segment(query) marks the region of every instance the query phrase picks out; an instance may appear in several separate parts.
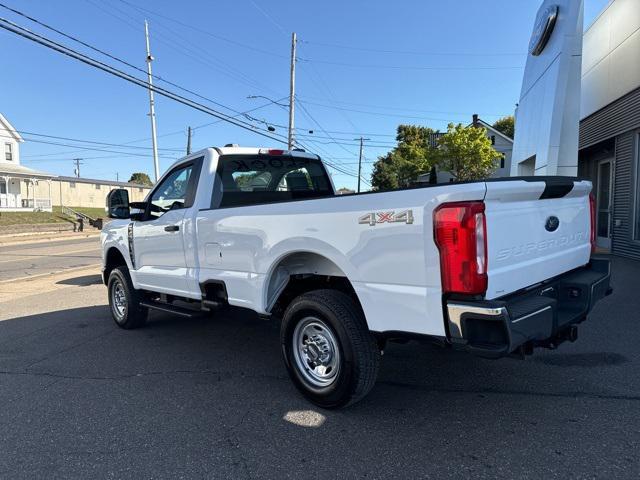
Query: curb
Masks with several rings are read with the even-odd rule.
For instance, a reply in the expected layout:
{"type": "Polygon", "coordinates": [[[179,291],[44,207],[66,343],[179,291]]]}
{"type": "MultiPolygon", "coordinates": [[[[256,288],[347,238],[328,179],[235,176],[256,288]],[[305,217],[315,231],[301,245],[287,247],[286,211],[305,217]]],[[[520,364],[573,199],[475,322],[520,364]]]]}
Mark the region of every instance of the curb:
{"type": "Polygon", "coordinates": [[[0,246],[9,246],[21,244],[31,244],[47,242],[70,239],[81,239],[95,237],[99,237],[100,231],[94,232],[68,232],[68,234],[60,234],[56,232],[28,233],[12,235],[0,236],[0,246]]]}

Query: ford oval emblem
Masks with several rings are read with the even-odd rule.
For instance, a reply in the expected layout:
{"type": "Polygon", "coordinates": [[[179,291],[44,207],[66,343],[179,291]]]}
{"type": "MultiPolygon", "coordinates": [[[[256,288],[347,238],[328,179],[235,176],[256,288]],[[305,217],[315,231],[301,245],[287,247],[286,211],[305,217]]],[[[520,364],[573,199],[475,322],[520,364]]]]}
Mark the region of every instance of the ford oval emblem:
{"type": "Polygon", "coordinates": [[[545,229],[550,232],[553,232],[557,230],[559,226],[560,221],[559,221],[558,217],[554,216],[549,216],[551,217],[548,217],[545,223],[545,229]]]}
{"type": "Polygon", "coordinates": [[[529,46],[529,53],[534,56],[537,56],[541,54],[548,42],[554,29],[558,15],[559,8],[558,5],[551,5],[543,10],[539,11],[538,15],[535,21],[534,27],[529,46]]]}

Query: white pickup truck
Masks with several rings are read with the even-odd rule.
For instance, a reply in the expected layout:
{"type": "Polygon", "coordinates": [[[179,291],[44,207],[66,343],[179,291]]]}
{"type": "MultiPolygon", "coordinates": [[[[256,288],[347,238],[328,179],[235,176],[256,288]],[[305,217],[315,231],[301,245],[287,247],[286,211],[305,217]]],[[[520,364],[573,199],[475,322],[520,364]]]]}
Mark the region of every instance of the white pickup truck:
{"type": "Polygon", "coordinates": [[[203,150],[175,162],[143,202],[129,204],[127,190],[112,190],[106,202],[110,221],[102,231],[103,273],[112,314],[118,326],[127,329],[143,326],[151,308],[186,316],[227,306],[244,307],[281,322],[281,344],[284,361],[293,382],[309,400],[325,408],[342,407],[363,398],[374,385],[383,348],[387,340],[421,338],[487,358],[530,354],[535,346],[553,348],[563,341],[577,339],[577,328],[597,301],[610,293],[610,260],[592,256],[595,232],[590,182],[564,177],[511,178],[339,196],[320,158],[305,152],[230,146],[203,150]]]}

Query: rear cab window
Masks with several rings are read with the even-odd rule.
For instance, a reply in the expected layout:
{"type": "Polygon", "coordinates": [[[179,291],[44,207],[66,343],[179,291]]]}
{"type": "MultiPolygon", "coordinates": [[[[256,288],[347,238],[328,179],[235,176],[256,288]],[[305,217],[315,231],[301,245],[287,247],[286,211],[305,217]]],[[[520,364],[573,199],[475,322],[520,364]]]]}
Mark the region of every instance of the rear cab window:
{"type": "Polygon", "coordinates": [[[245,206],[325,197],[334,195],[330,180],[324,167],[319,159],[292,156],[248,155],[224,155],[219,158],[216,177],[216,184],[213,190],[211,208],[219,208],[245,206]]]}

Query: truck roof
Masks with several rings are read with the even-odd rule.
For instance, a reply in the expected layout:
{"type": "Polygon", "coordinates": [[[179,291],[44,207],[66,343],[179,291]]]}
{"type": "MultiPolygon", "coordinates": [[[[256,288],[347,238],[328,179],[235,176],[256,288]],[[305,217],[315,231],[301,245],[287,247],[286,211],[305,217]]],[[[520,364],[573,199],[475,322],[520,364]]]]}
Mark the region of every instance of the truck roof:
{"type": "MultiPolygon", "coordinates": [[[[222,155],[248,155],[269,154],[282,155],[289,155],[299,157],[318,159],[320,158],[318,155],[300,150],[290,150],[274,147],[250,147],[230,146],[218,147],[212,146],[211,148],[217,150],[222,155]]],[[[203,149],[198,152],[194,152],[190,156],[200,153],[204,153],[207,149],[203,149]]]]}

